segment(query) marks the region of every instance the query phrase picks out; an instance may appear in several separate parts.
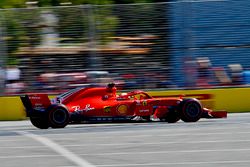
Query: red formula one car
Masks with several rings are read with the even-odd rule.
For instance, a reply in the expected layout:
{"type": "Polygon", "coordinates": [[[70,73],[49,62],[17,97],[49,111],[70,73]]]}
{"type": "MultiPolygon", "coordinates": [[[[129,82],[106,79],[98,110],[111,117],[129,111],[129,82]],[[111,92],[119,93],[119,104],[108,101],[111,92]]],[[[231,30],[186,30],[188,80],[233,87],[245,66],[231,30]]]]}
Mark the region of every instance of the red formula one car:
{"type": "Polygon", "coordinates": [[[32,124],[37,128],[46,129],[50,127],[55,128],[62,128],[71,123],[79,123],[89,121],[102,121],[106,122],[123,121],[131,120],[132,121],[165,121],[169,123],[174,123],[180,120],[180,119],[185,122],[195,122],[202,118],[220,118],[227,117],[227,112],[216,112],[202,107],[202,105],[200,101],[194,98],[157,98],[152,97],[145,92],[139,90],[126,93],[116,94],[116,88],[114,84],[108,84],[108,87],[91,87],[74,89],[58,96],[51,101],[46,94],[30,94],[21,96],[21,99],[26,109],[27,116],[29,117],[32,124]]]}

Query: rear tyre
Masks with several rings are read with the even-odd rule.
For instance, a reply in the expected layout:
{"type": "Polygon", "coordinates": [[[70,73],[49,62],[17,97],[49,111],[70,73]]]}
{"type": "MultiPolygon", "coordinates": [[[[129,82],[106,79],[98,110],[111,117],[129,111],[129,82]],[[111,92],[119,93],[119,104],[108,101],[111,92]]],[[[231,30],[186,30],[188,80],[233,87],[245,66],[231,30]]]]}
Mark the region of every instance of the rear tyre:
{"type": "Polygon", "coordinates": [[[161,112],[165,114],[158,116],[161,121],[164,121],[170,123],[175,123],[180,120],[180,116],[179,112],[177,108],[173,106],[168,106],[170,107],[166,107],[165,110],[160,111],[161,114],[161,112]]]}
{"type": "Polygon", "coordinates": [[[179,105],[179,111],[181,120],[183,120],[185,122],[195,122],[199,120],[201,118],[202,114],[202,107],[200,103],[197,99],[191,98],[189,99],[184,99],[179,105]]]}
{"type": "Polygon", "coordinates": [[[64,128],[69,122],[69,113],[67,109],[65,107],[61,106],[55,106],[50,110],[48,112],[48,117],[49,123],[52,128],[64,128]]]}
{"type": "Polygon", "coordinates": [[[47,119],[38,117],[30,117],[30,120],[32,124],[36,127],[40,129],[48,129],[49,128],[49,124],[47,119]]]}
{"type": "Polygon", "coordinates": [[[166,116],[165,119],[166,122],[171,123],[175,123],[179,121],[180,119],[180,113],[179,115],[178,111],[169,111],[166,116]]]}

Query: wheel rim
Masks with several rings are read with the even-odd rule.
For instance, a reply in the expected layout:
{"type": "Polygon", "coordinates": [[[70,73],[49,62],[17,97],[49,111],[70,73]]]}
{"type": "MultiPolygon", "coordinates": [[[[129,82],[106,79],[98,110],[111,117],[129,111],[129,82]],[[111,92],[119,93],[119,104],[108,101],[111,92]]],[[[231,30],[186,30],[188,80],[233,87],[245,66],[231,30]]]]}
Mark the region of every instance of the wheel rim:
{"type": "Polygon", "coordinates": [[[200,112],[200,108],[199,104],[195,103],[190,103],[188,104],[187,105],[185,111],[185,112],[188,116],[193,118],[199,116],[200,112]]]}
{"type": "Polygon", "coordinates": [[[62,124],[66,121],[67,117],[64,109],[58,109],[54,111],[52,115],[53,119],[56,124],[62,124]]]}

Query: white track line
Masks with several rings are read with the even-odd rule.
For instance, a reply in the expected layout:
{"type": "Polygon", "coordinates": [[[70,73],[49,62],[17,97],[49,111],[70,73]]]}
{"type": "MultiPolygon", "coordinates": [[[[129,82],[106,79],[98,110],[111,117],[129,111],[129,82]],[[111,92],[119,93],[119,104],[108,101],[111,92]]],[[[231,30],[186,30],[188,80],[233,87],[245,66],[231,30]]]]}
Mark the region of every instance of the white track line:
{"type": "Polygon", "coordinates": [[[206,162],[197,162],[199,161],[195,162],[196,161],[190,162],[179,162],[173,163],[175,162],[171,163],[172,162],[168,163],[149,163],[133,164],[116,164],[112,165],[114,164],[101,165],[97,165],[97,167],[122,167],[139,166],[158,166],[175,165],[179,165],[177,166],[182,165],[184,166],[189,165],[199,165],[199,166],[207,164],[215,165],[222,164],[235,164],[235,166],[237,166],[236,164],[242,163],[247,164],[249,164],[250,161],[248,160],[244,160],[242,161],[214,161],[210,162],[212,161],[206,162]]]}
{"type": "Polygon", "coordinates": [[[16,133],[17,133],[24,136],[31,138],[43,144],[53,150],[59,154],[63,156],[75,164],[79,167],[95,167],[95,166],[91,164],[77,155],[58,144],[47,138],[37,135],[28,132],[22,131],[16,131],[16,133]]]}
{"type": "MultiPolygon", "coordinates": [[[[168,131],[164,132],[157,130],[150,134],[132,134],[130,130],[129,133],[121,132],[115,132],[111,133],[106,131],[104,136],[102,132],[99,133],[101,134],[97,136],[96,133],[92,136],[96,137],[100,137],[100,135],[102,139],[107,139],[117,137],[125,136],[129,138],[146,138],[151,137],[149,138],[156,137],[171,137],[186,136],[190,135],[192,131],[188,132],[184,132],[168,133],[168,131]],[[114,134],[117,136],[108,135],[110,134],[114,134]]],[[[216,135],[220,136],[225,135],[230,135],[234,134],[235,135],[239,135],[250,134],[250,131],[244,131],[222,132],[195,132],[195,130],[193,134],[192,132],[192,136],[209,136],[216,135]]],[[[58,139],[62,134],[51,134],[52,138],[54,138],[58,139]]],[[[79,135],[79,131],[78,133],[70,133],[70,136],[79,135]]],[[[73,138],[69,138],[66,136],[62,139],[66,140],[70,140],[73,138]]],[[[92,137],[88,132],[88,137],[87,135],[85,136],[89,138],[92,137]]],[[[0,140],[1,142],[1,138],[0,140]]]]}
{"type": "MultiPolygon", "coordinates": [[[[153,142],[135,143],[126,142],[118,143],[96,143],[78,144],[68,144],[62,145],[60,146],[69,147],[83,147],[81,146],[88,147],[98,146],[105,147],[109,147],[114,146],[112,147],[119,146],[123,146],[134,145],[138,146],[149,145],[160,145],[179,144],[202,144],[221,143],[233,143],[246,142],[250,142],[250,138],[249,140],[237,140],[231,139],[233,140],[206,140],[198,141],[194,140],[190,141],[173,141],[167,142],[169,141],[163,142],[153,142]]],[[[17,149],[29,149],[38,148],[42,148],[45,146],[30,145],[26,145],[28,146],[0,146],[0,148],[17,149]]]]}
{"type": "MultiPolygon", "coordinates": [[[[112,152],[94,153],[79,153],[79,155],[86,156],[109,156],[107,157],[114,156],[129,155],[133,155],[137,156],[140,155],[140,156],[148,154],[153,154],[151,155],[160,154],[174,154],[172,153],[178,154],[189,153],[198,154],[202,153],[221,152],[225,152],[224,154],[228,152],[244,152],[244,154],[249,154],[250,150],[250,148],[246,148],[248,149],[213,149],[195,150],[178,150],[160,151],[156,151],[138,152],[112,152]]],[[[11,155],[5,156],[0,156],[0,159],[11,159],[16,158],[14,159],[21,158],[30,158],[49,157],[57,157],[60,155],[53,155],[45,154],[43,155],[33,155],[15,156],[9,156],[11,155]]],[[[95,167],[82,159],[79,161],[79,167],[95,167]],[[81,161],[84,161],[84,163],[80,162],[81,161]],[[86,166],[85,164],[86,162],[86,166]]],[[[59,153],[64,156],[68,159],[72,161],[68,156],[72,156],[66,153],[68,152],[64,152],[63,154],[59,153]]]]}

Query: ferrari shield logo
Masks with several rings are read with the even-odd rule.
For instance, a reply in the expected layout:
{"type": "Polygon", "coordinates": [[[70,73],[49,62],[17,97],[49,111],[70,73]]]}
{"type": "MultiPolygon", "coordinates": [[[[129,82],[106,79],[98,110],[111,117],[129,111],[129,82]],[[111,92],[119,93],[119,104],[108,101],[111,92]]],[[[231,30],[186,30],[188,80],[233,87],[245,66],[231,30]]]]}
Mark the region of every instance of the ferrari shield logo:
{"type": "Polygon", "coordinates": [[[142,103],[143,106],[147,106],[147,101],[145,99],[142,103]]]}

